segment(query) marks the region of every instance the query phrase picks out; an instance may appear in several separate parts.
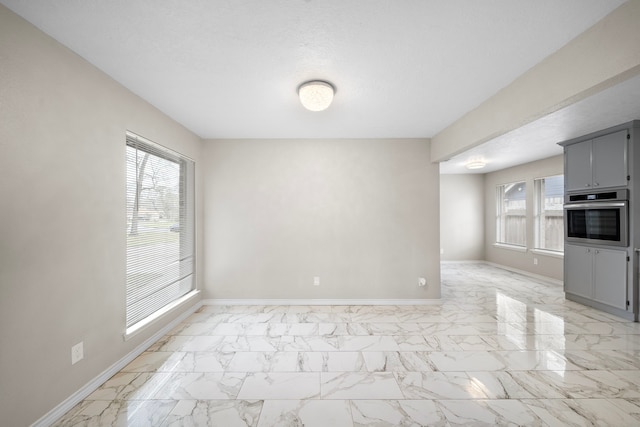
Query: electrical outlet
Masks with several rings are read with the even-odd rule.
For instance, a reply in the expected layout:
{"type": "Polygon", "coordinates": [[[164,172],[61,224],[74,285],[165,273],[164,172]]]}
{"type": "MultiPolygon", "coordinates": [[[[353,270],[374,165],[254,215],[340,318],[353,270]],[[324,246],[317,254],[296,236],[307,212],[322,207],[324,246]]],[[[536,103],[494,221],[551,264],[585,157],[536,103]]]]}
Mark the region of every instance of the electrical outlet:
{"type": "Polygon", "coordinates": [[[320,277],[318,276],[314,276],[313,283],[314,286],[319,286],[320,284],[320,277]]]}
{"type": "Polygon", "coordinates": [[[72,365],[77,363],[78,362],[83,359],[84,355],[83,354],[83,342],[81,342],[71,347],[71,361],[72,365]]]}
{"type": "Polygon", "coordinates": [[[538,260],[537,258],[533,258],[533,261],[534,265],[538,265],[538,260]]]}
{"type": "Polygon", "coordinates": [[[418,285],[419,287],[423,287],[426,286],[426,278],[424,278],[420,277],[418,280],[418,285]]]}

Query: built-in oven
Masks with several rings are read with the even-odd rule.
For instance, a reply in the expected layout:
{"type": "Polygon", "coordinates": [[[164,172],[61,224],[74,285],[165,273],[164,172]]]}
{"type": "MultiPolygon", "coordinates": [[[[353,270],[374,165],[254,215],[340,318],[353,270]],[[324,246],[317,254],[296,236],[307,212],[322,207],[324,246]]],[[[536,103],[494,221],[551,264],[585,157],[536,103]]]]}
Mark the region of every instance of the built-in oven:
{"type": "Polygon", "coordinates": [[[585,193],[565,195],[564,213],[565,217],[565,238],[567,242],[620,246],[628,246],[628,189],[585,193]]]}

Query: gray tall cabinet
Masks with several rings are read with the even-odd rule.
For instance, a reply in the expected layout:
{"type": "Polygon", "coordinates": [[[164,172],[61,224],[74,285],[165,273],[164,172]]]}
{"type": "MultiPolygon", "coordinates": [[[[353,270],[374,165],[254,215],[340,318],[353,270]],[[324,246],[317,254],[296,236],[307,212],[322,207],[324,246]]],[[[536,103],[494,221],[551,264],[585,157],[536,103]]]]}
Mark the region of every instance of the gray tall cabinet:
{"type": "MultiPolygon", "coordinates": [[[[564,290],[566,298],[638,322],[638,254],[635,248],[640,248],[640,121],[636,120],[559,143],[564,147],[565,171],[565,206],[572,200],[582,200],[586,203],[597,194],[625,194],[629,196],[624,209],[620,209],[620,216],[626,215],[625,244],[604,240],[582,239],[568,238],[567,210],[565,210],[564,290]]],[[[597,199],[588,205],[597,206],[597,199]]]]}

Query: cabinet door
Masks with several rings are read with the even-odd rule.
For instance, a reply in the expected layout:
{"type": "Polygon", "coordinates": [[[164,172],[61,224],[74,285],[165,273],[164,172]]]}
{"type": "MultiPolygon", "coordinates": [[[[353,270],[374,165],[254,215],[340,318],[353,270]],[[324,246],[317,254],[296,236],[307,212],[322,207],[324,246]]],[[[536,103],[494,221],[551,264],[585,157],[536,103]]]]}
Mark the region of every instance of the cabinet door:
{"type": "Polygon", "coordinates": [[[567,146],[565,149],[566,167],[565,174],[565,185],[566,191],[583,190],[591,188],[592,181],[591,164],[591,153],[592,141],[591,140],[567,146]]]}
{"type": "Polygon", "coordinates": [[[591,299],[593,294],[592,277],[592,255],[593,249],[581,246],[565,244],[564,258],[565,262],[565,276],[564,288],[565,292],[591,299]]]}
{"type": "Polygon", "coordinates": [[[594,295],[593,299],[600,302],[626,311],[627,291],[627,251],[598,249],[592,251],[594,254],[594,295]]]}
{"type": "Polygon", "coordinates": [[[619,187],[627,185],[627,130],[621,131],[593,139],[592,159],[593,181],[593,188],[596,189],[604,187],[619,187]]]}

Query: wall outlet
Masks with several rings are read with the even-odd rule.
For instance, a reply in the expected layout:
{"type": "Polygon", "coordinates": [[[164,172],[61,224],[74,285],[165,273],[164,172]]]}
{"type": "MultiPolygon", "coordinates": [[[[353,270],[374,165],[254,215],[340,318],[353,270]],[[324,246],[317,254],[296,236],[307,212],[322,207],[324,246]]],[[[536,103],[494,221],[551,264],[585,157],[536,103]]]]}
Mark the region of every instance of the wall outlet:
{"type": "Polygon", "coordinates": [[[313,285],[315,286],[319,286],[320,284],[320,277],[318,276],[314,276],[313,281],[313,285]]]}
{"type": "Polygon", "coordinates": [[[534,265],[538,265],[538,260],[537,258],[533,258],[533,261],[534,265]]]}
{"type": "Polygon", "coordinates": [[[440,253],[441,255],[444,254],[444,248],[440,248],[440,253]]]}
{"type": "Polygon", "coordinates": [[[426,278],[424,278],[420,277],[418,280],[418,285],[419,287],[423,287],[426,286],[426,278]]]}
{"type": "Polygon", "coordinates": [[[79,343],[71,347],[71,361],[72,365],[77,363],[78,362],[83,359],[84,356],[83,351],[83,342],[79,342],[79,343]]]}

